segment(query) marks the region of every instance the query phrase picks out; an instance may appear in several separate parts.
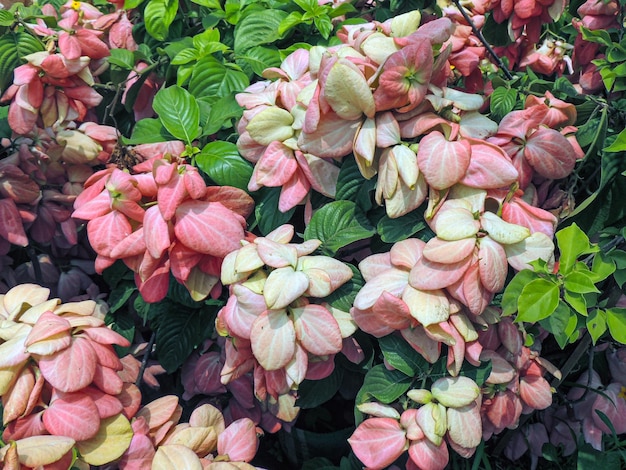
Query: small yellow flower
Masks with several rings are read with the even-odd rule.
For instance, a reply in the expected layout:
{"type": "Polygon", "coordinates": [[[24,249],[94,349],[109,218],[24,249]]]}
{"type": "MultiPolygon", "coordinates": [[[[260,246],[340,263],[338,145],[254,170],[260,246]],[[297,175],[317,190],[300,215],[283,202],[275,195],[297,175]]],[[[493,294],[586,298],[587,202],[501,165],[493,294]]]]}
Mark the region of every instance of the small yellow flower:
{"type": "Polygon", "coordinates": [[[619,395],[618,393],[618,398],[621,398],[626,400],[626,387],[622,386],[619,395]]]}
{"type": "Polygon", "coordinates": [[[79,10],[81,6],[81,2],[76,0],[73,0],[71,6],[71,8],[77,11],[79,10]]]}

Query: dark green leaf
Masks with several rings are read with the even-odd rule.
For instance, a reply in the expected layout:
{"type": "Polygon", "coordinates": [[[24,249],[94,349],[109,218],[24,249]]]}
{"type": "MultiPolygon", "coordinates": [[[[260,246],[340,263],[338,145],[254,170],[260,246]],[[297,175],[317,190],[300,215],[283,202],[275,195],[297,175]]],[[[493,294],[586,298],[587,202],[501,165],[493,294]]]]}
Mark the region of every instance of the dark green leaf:
{"type": "Polygon", "coordinates": [[[532,323],[547,317],[553,313],[559,304],[559,286],[553,282],[540,278],[530,282],[523,288],[519,297],[517,321],[531,322],[532,323]]]}
{"type": "Polygon", "coordinates": [[[341,385],[344,373],[342,368],[336,366],[333,371],[328,377],[318,380],[304,380],[300,385],[298,389],[298,398],[296,402],[296,406],[306,409],[314,408],[330,400],[337,392],[341,385]]]}
{"type": "Polygon", "coordinates": [[[154,99],[153,106],[165,128],[175,137],[191,145],[192,141],[199,135],[199,122],[200,118],[198,105],[192,95],[186,90],[178,86],[170,86],[170,87],[159,90],[154,99]]]}
{"type": "Polygon", "coordinates": [[[482,32],[487,41],[493,46],[506,46],[512,42],[509,36],[508,27],[508,21],[505,21],[499,24],[495,21],[492,14],[487,16],[484,26],[483,25],[482,32]]]}
{"type": "Polygon", "coordinates": [[[357,207],[355,203],[350,201],[335,201],[324,206],[315,213],[306,229],[304,235],[305,240],[318,239],[322,241],[321,249],[327,254],[332,256],[341,248],[356,241],[371,237],[376,232],[363,213],[357,207]]]}
{"type": "Polygon", "coordinates": [[[464,376],[472,379],[481,388],[491,373],[492,369],[492,365],[491,360],[487,361],[483,361],[479,366],[475,366],[470,364],[465,364],[461,370],[460,374],[464,376]]]}
{"type": "Polygon", "coordinates": [[[160,363],[168,373],[172,373],[178,369],[195,348],[199,346],[202,341],[208,337],[213,328],[212,324],[216,317],[205,310],[195,309],[178,308],[169,310],[158,316],[156,335],[156,351],[160,363]]]}
{"type": "Polygon", "coordinates": [[[118,284],[111,292],[108,297],[107,302],[109,305],[111,313],[115,313],[118,310],[129,300],[133,293],[137,291],[136,284],[132,281],[123,281],[118,284]]]}
{"type": "Polygon", "coordinates": [[[234,98],[234,93],[231,93],[213,102],[210,106],[210,111],[208,119],[204,125],[203,132],[204,135],[210,135],[217,132],[223,128],[227,128],[232,126],[232,120],[240,118],[242,114],[243,110],[238,104],[234,98]]]}
{"type": "Polygon", "coordinates": [[[17,67],[25,62],[23,57],[30,54],[44,50],[43,44],[33,35],[23,32],[14,33],[12,32],[5,32],[0,38],[0,94],[2,94],[11,83],[13,78],[13,70],[17,67]]]}
{"type": "Polygon", "coordinates": [[[558,77],[554,84],[553,91],[559,91],[569,97],[578,97],[579,93],[574,87],[570,81],[565,77],[558,77]]]}
{"type": "Polygon", "coordinates": [[[352,270],[353,274],[352,278],[347,282],[345,283],[324,299],[324,301],[329,303],[333,307],[342,311],[349,312],[353,304],[355,298],[359,291],[363,286],[365,282],[358,268],[348,263],[344,263],[352,270]]]}
{"type": "Polygon", "coordinates": [[[492,119],[493,119],[499,122],[503,117],[514,109],[517,102],[518,95],[517,90],[503,87],[500,87],[495,89],[490,97],[490,111],[492,119]]]}
{"type": "Polygon", "coordinates": [[[413,379],[398,370],[388,370],[382,363],[375,366],[366,374],[363,385],[359,393],[360,402],[359,400],[356,405],[369,401],[371,397],[385,404],[389,404],[397,399],[408,390],[413,379]]]}
{"type": "Polygon", "coordinates": [[[338,200],[350,200],[356,202],[364,211],[368,211],[372,206],[371,198],[369,194],[375,187],[376,179],[367,180],[362,176],[354,158],[351,156],[343,159],[341,168],[339,173],[335,198],[338,200]]]}
{"type": "Polygon", "coordinates": [[[208,143],[196,157],[197,166],[203,171],[216,183],[221,186],[233,186],[241,189],[246,190],[253,170],[252,166],[238,154],[236,145],[230,142],[218,141],[208,143]]]}
{"type": "Polygon", "coordinates": [[[261,196],[255,207],[255,216],[259,229],[263,235],[266,235],[276,228],[288,222],[291,218],[295,210],[295,207],[284,213],[278,211],[278,204],[281,188],[262,188],[260,192],[261,196]]]}
{"type": "MultiPolygon", "coordinates": [[[[105,322],[107,325],[111,325],[111,329],[124,337],[131,343],[133,343],[135,332],[135,325],[131,316],[125,313],[120,313],[114,316],[110,311],[105,318],[105,322]]],[[[127,354],[132,347],[124,348],[117,346],[115,346],[116,351],[120,357],[122,357],[127,354]]]]}
{"type": "Polygon", "coordinates": [[[424,219],[422,210],[418,209],[403,216],[391,219],[386,214],[378,221],[376,229],[382,240],[387,243],[394,243],[408,238],[414,234],[423,230],[426,226],[424,219]]]}
{"type": "Polygon", "coordinates": [[[387,363],[396,369],[411,377],[415,377],[424,374],[428,369],[429,365],[427,361],[418,353],[400,336],[391,334],[379,339],[379,345],[387,363]]]}

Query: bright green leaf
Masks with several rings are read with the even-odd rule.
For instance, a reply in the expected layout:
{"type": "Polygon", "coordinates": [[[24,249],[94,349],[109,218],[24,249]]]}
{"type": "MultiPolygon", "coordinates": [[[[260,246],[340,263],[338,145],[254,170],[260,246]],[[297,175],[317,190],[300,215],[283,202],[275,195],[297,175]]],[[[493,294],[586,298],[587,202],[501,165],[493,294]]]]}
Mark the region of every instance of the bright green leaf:
{"type": "Polygon", "coordinates": [[[563,295],[564,300],[577,312],[582,315],[586,317],[588,313],[587,310],[587,303],[584,294],[575,293],[566,290],[563,295]]]}
{"type": "Polygon", "coordinates": [[[589,314],[586,320],[586,325],[594,344],[595,345],[600,337],[606,332],[607,328],[606,317],[606,313],[599,309],[593,309],[589,314]]]}
{"type": "Polygon", "coordinates": [[[507,114],[513,110],[517,102],[517,97],[518,95],[517,90],[504,87],[500,87],[495,89],[490,97],[490,111],[492,119],[499,121],[507,114]]]}
{"type": "Polygon", "coordinates": [[[302,12],[295,11],[290,13],[287,17],[282,20],[278,28],[278,33],[281,37],[288,31],[294,27],[302,23],[303,21],[302,16],[302,12]]]}
{"type": "Polygon", "coordinates": [[[614,308],[606,310],[607,322],[610,333],[613,338],[617,341],[623,344],[626,344],[626,308],[614,308]]]}
{"type": "Polygon", "coordinates": [[[137,122],[129,139],[123,139],[124,144],[129,145],[136,145],[146,143],[150,143],[163,142],[174,139],[174,136],[171,136],[164,127],[160,119],[145,118],[137,122]]]}
{"type": "Polygon", "coordinates": [[[191,145],[192,141],[199,135],[199,108],[193,96],[186,90],[178,86],[170,86],[170,87],[159,90],[154,99],[153,106],[165,128],[175,137],[191,145]]]}
{"type": "Polygon", "coordinates": [[[205,146],[200,154],[196,156],[196,162],[199,168],[203,171],[215,182],[221,186],[233,186],[241,189],[246,190],[252,174],[253,169],[250,163],[243,159],[240,155],[235,144],[229,142],[219,141],[214,141],[205,146]]]}
{"type": "Polygon", "coordinates": [[[243,110],[238,104],[234,98],[234,93],[231,93],[211,103],[209,115],[202,131],[204,135],[210,135],[215,133],[224,128],[232,127],[233,125],[232,121],[241,117],[243,110]]]}
{"type": "Polygon", "coordinates": [[[165,40],[168,35],[169,29],[176,16],[179,4],[178,0],[149,0],[145,8],[144,13],[146,31],[154,38],[161,41],[165,40]]]}
{"type": "Polygon", "coordinates": [[[110,64],[118,66],[124,69],[129,70],[133,69],[135,62],[135,58],[133,52],[126,49],[111,49],[111,54],[107,59],[110,64]]]}
{"type": "Polygon", "coordinates": [[[267,9],[265,10],[255,10],[246,16],[236,25],[235,30],[234,50],[238,54],[252,47],[271,43],[279,39],[280,35],[278,31],[279,26],[283,19],[288,16],[288,13],[275,9],[267,9]]]}
{"type": "Polygon", "coordinates": [[[626,129],[623,129],[617,136],[611,145],[603,149],[604,152],[622,152],[626,151],[626,129]]]}
{"type": "Polygon", "coordinates": [[[276,67],[280,66],[281,62],[280,54],[277,48],[272,46],[258,46],[249,48],[242,52],[236,55],[236,62],[244,68],[248,67],[256,75],[261,76],[264,70],[271,67],[276,67]]]}
{"type": "Polygon", "coordinates": [[[540,278],[530,282],[523,288],[519,297],[517,321],[531,322],[532,323],[547,317],[553,313],[559,304],[559,288],[557,284],[546,279],[540,278]]]}
{"type": "Polygon", "coordinates": [[[616,268],[615,262],[606,254],[602,252],[598,252],[594,257],[592,264],[592,271],[593,281],[596,283],[601,281],[605,279],[615,272],[616,268]]]}
{"type": "Polygon", "coordinates": [[[23,32],[13,33],[15,32],[5,32],[0,38],[0,95],[11,84],[13,77],[13,69],[24,63],[23,57],[32,53],[44,50],[43,44],[33,35],[23,32]]]}
{"type": "Polygon", "coordinates": [[[0,26],[10,26],[14,23],[16,19],[14,14],[7,10],[0,10],[0,26]]]}
{"type": "Polygon", "coordinates": [[[322,241],[321,249],[327,254],[331,256],[335,254],[339,249],[353,242],[371,237],[375,232],[374,228],[371,226],[364,213],[359,210],[354,202],[348,201],[335,201],[324,206],[315,213],[305,231],[304,236],[305,240],[318,239],[322,241]]]}
{"type": "Polygon", "coordinates": [[[593,249],[586,234],[575,223],[557,232],[556,235],[560,252],[559,265],[559,271],[563,274],[568,274],[572,269],[578,257],[582,254],[597,251],[593,249]]]}
{"type": "Polygon", "coordinates": [[[501,301],[502,313],[505,316],[511,315],[518,311],[518,299],[524,287],[530,282],[539,278],[533,271],[527,269],[518,272],[507,286],[505,290],[501,301]]]}
{"type": "Polygon", "coordinates": [[[600,292],[596,287],[591,277],[591,276],[585,274],[585,273],[574,271],[566,275],[564,279],[564,285],[565,289],[571,292],[583,294],[591,292],[600,292]]]}
{"type": "Polygon", "coordinates": [[[197,98],[205,96],[214,96],[223,97],[228,95],[233,92],[242,92],[249,84],[249,80],[246,74],[241,71],[233,69],[212,56],[206,56],[197,62],[192,73],[189,85],[189,90],[191,94],[197,98]]]}

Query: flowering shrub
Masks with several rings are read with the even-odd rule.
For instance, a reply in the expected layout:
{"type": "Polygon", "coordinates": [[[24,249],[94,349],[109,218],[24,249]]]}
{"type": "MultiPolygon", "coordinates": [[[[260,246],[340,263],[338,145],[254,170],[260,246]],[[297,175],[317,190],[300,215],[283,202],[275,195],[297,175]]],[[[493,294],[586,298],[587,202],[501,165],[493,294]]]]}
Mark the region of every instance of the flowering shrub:
{"type": "Polygon", "coordinates": [[[591,463],[617,469],[624,465],[626,323],[623,191],[626,174],[624,1],[433,1],[351,2],[258,0],[247,2],[128,0],[124,2],[16,4],[0,9],[0,388],[3,418],[0,454],[4,468],[285,468],[396,469],[589,467],[591,463]]]}

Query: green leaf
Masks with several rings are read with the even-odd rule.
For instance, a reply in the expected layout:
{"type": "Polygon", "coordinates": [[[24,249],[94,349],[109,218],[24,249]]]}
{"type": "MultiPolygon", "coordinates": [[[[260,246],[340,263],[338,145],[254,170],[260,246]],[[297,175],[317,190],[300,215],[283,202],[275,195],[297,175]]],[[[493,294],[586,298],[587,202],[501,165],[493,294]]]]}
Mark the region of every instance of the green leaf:
{"type": "Polygon", "coordinates": [[[592,271],[591,275],[595,283],[602,281],[608,277],[615,272],[616,268],[615,262],[606,254],[602,252],[598,252],[594,257],[592,264],[592,271]]]}
{"type": "Polygon", "coordinates": [[[606,310],[607,322],[610,333],[613,339],[623,344],[626,344],[626,308],[613,308],[606,310]]]}
{"type": "Polygon", "coordinates": [[[509,36],[508,27],[508,22],[497,23],[494,19],[492,14],[487,16],[484,26],[483,25],[482,32],[487,41],[493,46],[506,46],[512,42],[509,36]]]}
{"type": "Polygon", "coordinates": [[[595,345],[600,337],[605,333],[607,329],[606,314],[603,310],[597,309],[593,309],[589,314],[586,320],[586,325],[594,344],[595,345]]]}
{"type": "Polygon", "coordinates": [[[174,139],[174,136],[168,133],[159,119],[145,118],[136,123],[130,138],[122,140],[125,145],[134,145],[146,143],[150,143],[163,142],[174,139]]]}
{"type": "Polygon", "coordinates": [[[324,39],[328,39],[333,30],[333,26],[331,20],[328,16],[324,15],[325,16],[319,16],[314,19],[314,23],[316,27],[324,39]]]}
{"type": "Polygon", "coordinates": [[[574,271],[564,276],[564,285],[565,289],[571,292],[576,293],[585,294],[591,292],[600,292],[596,287],[591,277],[583,272],[574,271]]]}
{"type": "Polygon", "coordinates": [[[337,289],[323,300],[328,303],[333,307],[342,311],[349,312],[360,289],[364,286],[365,282],[358,268],[348,263],[344,263],[352,270],[353,274],[352,278],[337,289]]]}
{"type": "Polygon", "coordinates": [[[591,30],[581,26],[581,32],[584,40],[591,42],[599,43],[608,46],[612,46],[613,42],[609,34],[606,30],[602,29],[598,30],[591,30]]]}
{"type": "Polygon", "coordinates": [[[0,26],[11,26],[16,20],[15,15],[9,11],[7,10],[0,10],[0,26]]]}
{"type": "Polygon", "coordinates": [[[176,54],[171,61],[171,65],[178,65],[187,64],[200,58],[199,51],[195,48],[185,48],[176,54]]]}
{"type": "Polygon", "coordinates": [[[302,12],[295,11],[290,13],[287,17],[282,20],[278,28],[278,33],[281,37],[288,31],[292,28],[302,23],[303,21],[302,16],[302,12]]]}
{"type": "Polygon", "coordinates": [[[137,289],[136,284],[132,281],[123,281],[118,284],[111,292],[108,297],[107,302],[109,306],[109,312],[114,313],[122,307],[129,299],[132,295],[137,289]]]}
{"type": "Polygon", "coordinates": [[[605,152],[621,152],[626,151],[626,129],[623,129],[617,136],[613,143],[607,147],[602,150],[605,152]]]}
{"type": "Polygon", "coordinates": [[[135,58],[133,52],[126,49],[111,49],[110,52],[112,54],[108,57],[108,61],[110,64],[118,66],[124,69],[129,70],[133,69],[135,62],[135,58]]]}
{"type": "Polygon", "coordinates": [[[144,16],[146,31],[157,40],[164,41],[168,35],[169,29],[176,16],[179,4],[178,0],[149,0],[144,11],[144,16]]]}
{"type": "Polygon", "coordinates": [[[318,380],[305,380],[298,386],[298,398],[296,402],[296,406],[305,409],[315,408],[331,399],[336,394],[340,387],[343,379],[344,371],[341,367],[335,366],[334,370],[328,377],[318,380]]]}
{"type": "Polygon", "coordinates": [[[518,311],[518,299],[524,287],[530,282],[538,278],[538,277],[533,271],[526,269],[517,273],[509,283],[505,290],[501,301],[502,313],[505,316],[511,315],[518,311]]]}
{"type": "Polygon", "coordinates": [[[429,363],[418,353],[400,336],[391,334],[378,339],[379,345],[387,363],[396,369],[411,377],[415,377],[423,374],[429,369],[429,363]]]}
{"type": "Polygon", "coordinates": [[[169,374],[175,372],[183,363],[192,351],[202,343],[211,333],[215,316],[203,309],[173,308],[158,316],[156,332],[156,350],[159,362],[169,374]]]}
{"type": "Polygon", "coordinates": [[[339,173],[335,198],[338,200],[350,200],[356,202],[364,211],[368,211],[372,206],[371,198],[369,194],[375,187],[376,179],[367,180],[363,177],[353,156],[350,156],[343,159],[341,168],[339,173]]]}
{"type": "Polygon", "coordinates": [[[1,95],[12,82],[13,78],[13,70],[24,63],[23,57],[29,54],[45,50],[43,44],[33,35],[23,32],[13,33],[15,32],[5,32],[0,38],[0,93],[1,95]]]}
{"type": "Polygon", "coordinates": [[[503,87],[500,87],[495,89],[490,97],[490,111],[492,119],[493,119],[499,122],[503,117],[514,109],[517,102],[518,95],[517,90],[503,87]]]}
{"type": "Polygon", "coordinates": [[[138,6],[142,4],[145,0],[125,0],[124,5],[124,9],[129,10],[137,8],[138,6]]]}
{"type": "Polygon", "coordinates": [[[384,404],[389,404],[397,399],[408,390],[413,379],[398,370],[389,370],[382,364],[378,364],[368,371],[365,377],[363,385],[357,397],[357,405],[368,401],[372,397],[384,404]]]}
{"type": "Polygon", "coordinates": [[[223,141],[214,141],[206,145],[196,157],[196,162],[199,168],[208,175],[216,183],[221,186],[233,186],[241,189],[246,190],[253,171],[252,165],[241,157],[235,144],[223,141]]]}
{"type": "Polygon", "coordinates": [[[192,73],[189,85],[189,90],[191,94],[197,98],[205,96],[214,96],[223,97],[235,92],[242,92],[249,84],[249,80],[246,74],[241,71],[226,65],[219,60],[212,56],[206,56],[197,62],[192,73]]]}
{"type": "Polygon", "coordinates": [[[328,255],[332,256],[341,248],[356,241],[368,238],[375,234],[375,230],[370,224],[363,212],[358,209],[355,203],[350,201],[335,201],[324,206],[315,213],[305,230],[304,237],[305,240],[318,239],[322,241],[321,249],[328,255]]]}
{"type": "Polygon", "coordinates": [[[546,279],[540,278],[530,282],[523,288],[519,297],[517,321],[521,321],[533,323],[547,317],[553,313],[559,304],[559,288],[557,284],[546,279]]]}
{"type": "Polygon", "coordinates": [[[276,9],[256,10],[256,9],[242,19],[238,23],[235,28],[234,50],[238,54],[252,47],[271,43],[280,38],[278,29],[283,19],[287,17],[288,13],[276,9]]]}
{"type": "Polygon", "coordinates": [[[414,234],[423,230],[426,226],[424,219],[422,210],[417,209],[403,216],[392,219],[385,214],[377,223],[376,229],[382,240],[386,243],[394,243],[408,238],[414,234]]]}
{"type": "Polygon", "coordinates": [[[570,81],[565,77],[559,77],[555,82],[553,87],[553,91],[559,91],[569,97],[578,97],[579,95],[578,91],[574,87],[570,81]]]}
{"type": "Polygon", "coordinates": [[[460,373],[461,375],[472,379],[480,388],[485,383],[491,373],[492,369],[492,364],[491,360],[487,361],[482,361],[480,365],[476,366],[469,364],[464,364],[462,369],[460,373]]]}
{"type": "Polygon", "coordinates": [[[231,93],[212,102],[210,106],[210,111],[208,119],[204,125],[203,131],[203,135],[210,135],[215,133],[224,128],[232,127],[232,120],[240,118],[243,112],[243,110],[234,98],[234,93],[231,93]]]}
{"type": "Polygon", "coordinates": [[[565,291],[563,295],[564,300],[577,312],[583,316],[587,316],[588,312],[587,311],[587,302],[583,294],[575,293],[569,291],[565,291]]]}
{"type": "Polygon", "coordinates": [[[204,6],[210,9],[219,10],[221,10],[221,5],[220,0],[192,0],[192,2],[202,6],[204,6]]]}
{"type": "Polygon", "coordinates": [[[280,193],[282,188],[262,188],[259,192],[261,196],[255,207],[255,218],[262,235],[266,235],[276,228],[288,222],[291,218],[295,210],[295,207],[284,213],[278,210],[278,204],[280,193]]]}
{"type": "Polygon", "coordinates": [[[595,252],[598,249],[593,249],[586,234],[575,223],[557,232],[556,236],[560,253],[559,262],[559,272],[563,274],[570,273],[578,257],[582,254],[595,252]]]}
{"type": "Polygon", "coordinates": [[[575,314],[565,302],[559,300],[559,304],[553,313],[539,322],[544,329],[553,334],[561,349],[565,348],[569,341],[569,335],[565,333],[572,315],[576,316],[575,314]]]}
{"type": "Polygon", "coordinates": [[[279,51],[274,46],[257,46],[246,49],[242,52],[236,55],[236,62],[244,68],[247,66],[251,69],[254,74],[261,76],[264,70],[271,67],[278,67],[281,63],[281,59],[279,51]]]}
{"type": "Polygon", "coordinates": [[[199,108],[193,96],[186,90],[178,86],[170,86],[170,87],[159,90],[154,99],[153,106],[165,128],[175,137],[191,145],[193,140],[199,135],[199,108]]]}
{"type": "MultiPolygon", "coordinates": [[[[112,330],[118,333],[128,340],[131,344],[133,342],[135,334],[135,325],[132,317],[125,312],[115,315],[110,312],[108,312],[105,318],[106,325],[110,325],[112,330]]],[[[127,348],[125,348],[115,345],[115,349],[119,357],[122,357],[127,354],[132,348],[132,344],[127,348]]]]}

